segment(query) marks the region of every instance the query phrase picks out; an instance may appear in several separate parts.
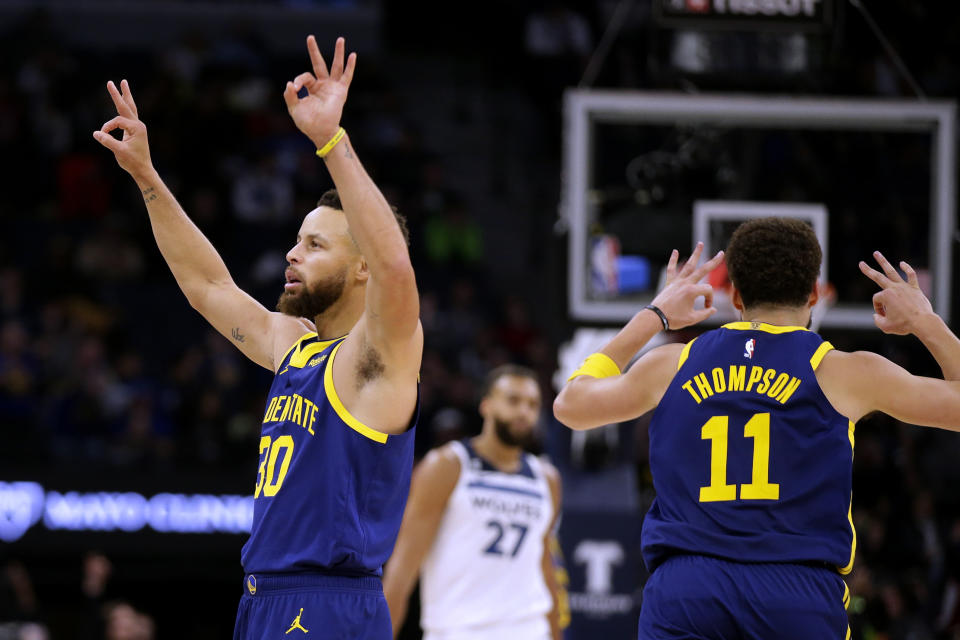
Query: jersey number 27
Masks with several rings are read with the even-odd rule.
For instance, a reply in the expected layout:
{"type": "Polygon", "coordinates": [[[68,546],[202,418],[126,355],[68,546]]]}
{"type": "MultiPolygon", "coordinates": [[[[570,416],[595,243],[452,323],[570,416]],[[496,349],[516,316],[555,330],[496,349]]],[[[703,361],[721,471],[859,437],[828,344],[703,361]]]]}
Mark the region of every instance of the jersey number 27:
{"type": "Polygon", "coordinates": [[[487,554],[500,556],[507,555],[510,557],[515,557],[519,551],[527,532],[528,527],[524,525],[516,523],[509,523],[506,528],[500,521],[491,520],[486,523],[486,527],[494,529],[496,533],[494,538],[484,551],[487,554]],[[511,548],[503,546],[505,534],[508,531],[516,532],[515,541],[511,548]]]}

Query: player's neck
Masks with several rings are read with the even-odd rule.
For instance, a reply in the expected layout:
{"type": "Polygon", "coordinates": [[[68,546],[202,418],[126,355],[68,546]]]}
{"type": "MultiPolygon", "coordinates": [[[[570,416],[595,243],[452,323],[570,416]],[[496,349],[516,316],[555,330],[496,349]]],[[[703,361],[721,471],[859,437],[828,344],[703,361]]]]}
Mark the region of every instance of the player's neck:
{"type": "Polygon", "coordinates": [[[810,307],[780,307],[766,306],[749,309],[744,309],[741,314],[741,320],[748,322],[758,322],[776,326],[793,326],[806,327],[810,319],[810,307]]]}
{"type": "Polygon", "coordinates": [[[363,313],[365,306],[365,300],[364,291],[346,293],[343,298],[313,319],[319,339],[334,339],[348,334],[358,322],[363,313]]]}
{"type": "Polygon", "coordinates": [[[522,451],[520,447],[508,446],[498,439],[495,434],[485,429],[480,435],[475,437],[471,443],[475,451],[482,457],[501,471],[514,472],[519,468],[522,451]]]}

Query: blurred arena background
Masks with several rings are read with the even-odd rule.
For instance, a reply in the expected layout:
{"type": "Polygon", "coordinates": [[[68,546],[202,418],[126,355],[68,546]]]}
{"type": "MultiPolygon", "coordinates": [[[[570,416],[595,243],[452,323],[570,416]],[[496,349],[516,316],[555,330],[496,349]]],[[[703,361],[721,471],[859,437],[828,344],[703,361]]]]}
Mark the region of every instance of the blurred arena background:
{"type": "MultiPolygon", "coordinates": [[[[156,250],[136,188],[89,134],[112,115],[104,82],[128,78],[150,133],[155,164],[185,208],[223,255],[239,285],[272,308],[281,287],[285,251],[329,178],[286,115],[281,93],[285,80],[304,66],[303,40],[311,32],[324,44],[343,34],[360,58],[344,121],[377,184],[410,220],[426,338],[418,452],[478,431],[477,384],[494,365],[515,361],[535,368],[550,400],[554,378],[653,291],[668,251],[690,247],[698,201],[809,203],[826,209],[828,279],[836,290],[836,309],[862,310],[874,288],[855,268],[874,248],[921,268],[935,305],[957,327],[954,182],[938,162],[955,153],[954,105],[960,85],[960,13],[953,4],[907,0],[549,0],[472,3],[383,0],[169,2],[157,0],[0,1],[0,530],[0,638],[228,638],[240,593],[239,551],[249,525],[259,423],[270,378],[209,328],[186,302],[156,250]],[[643,112],[644,94],[678,96],[696,108],[718,93],[778,98],[791,109],[814,97],[849,106],[865,99],[904,109],[893,127],[796,128],[753,117],[607,116],[576,121],[576,109],[597,95],[631,95],[643,112]],[[910,119],[918,104],[946,115],[935,125],[910,119]]],[[[850,614],[855,640],[960,639],[960,438],[881,417],[858,424],[854,476],[854,517],[859,535],[850,614]]],[[[646,577],[637,548],[641,519],[652,498],[643,419],[576,436],[553,420],[546,402],[539,446],[563,472],[565,499],[561,541],[569,579],[570,639],[634,637],[640,590],[646,577]]],[[[820,331],[841,350],[876,349],[916,373],[941,375],[914,338],[887,338],[865,323],[826,318],[820,331]]],[[[419,638],[415,606],[401,637],[419,638]]]]}

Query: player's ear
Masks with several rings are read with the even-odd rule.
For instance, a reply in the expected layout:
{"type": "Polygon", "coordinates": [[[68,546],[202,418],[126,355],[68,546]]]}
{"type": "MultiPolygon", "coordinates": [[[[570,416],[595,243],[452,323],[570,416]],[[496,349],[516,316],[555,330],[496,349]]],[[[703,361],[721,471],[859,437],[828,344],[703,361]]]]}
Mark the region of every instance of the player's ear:
{"type": "Polygon", "coordinates": [[[742,298],[737,288],[731,284],[731,294],[730,298],[732,303],[736,310],[742,313],[744,309],[742,298]]]}
{"type": "Polygon", "coordinates": [[[485,418],[487,413],[489,404],[487,399],[489,398],[485,397],[480,400],[478,407],[478,412],[481,416],[485,418]]]}
{"type": "Polygon", "coordinates": [[[355,274],[356,279],[361,282],[366,282],[369,278],[369,269],[365,258],[361,255],[356,265],[355,274]]]}
{"type": "Polygon", "coordinates": [[[813,308],[819,300],[820,296],[820,284],[818,280],[814,285],[813,289],[809,296],[807,304],[808,308],[813,308]]]}

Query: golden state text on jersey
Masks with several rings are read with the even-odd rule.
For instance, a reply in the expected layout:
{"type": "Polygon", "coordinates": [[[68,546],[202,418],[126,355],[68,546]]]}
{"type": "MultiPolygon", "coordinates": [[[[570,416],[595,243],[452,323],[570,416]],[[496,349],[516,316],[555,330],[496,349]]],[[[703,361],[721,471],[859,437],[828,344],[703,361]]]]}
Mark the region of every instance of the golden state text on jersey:
{"type": "Polygon", "coordinates": [[[854,425],[834,409],[820,389],[815,372],[831,345],[815,333],[799,327],[781,327],[761,323],[735,322],[705,333],[686,345],[679,360],[678,370],[654,414],[650,426],[650,464],[657,496],[643,522],[642,547],[645,562],[651,571],[673,554],[701,554],[742,562],[790,562],[824,564],[846,574],[852,567],[856,539],[851,516],[854,425]]]}
{"type": "Polygon", "coordinates": [[[273,382],[262,423],[257,476],[254,491],[254,515],[251,535],[242,552],[242,563],[246,573],[321,571],[361,575],[380,575],[396,540],[408,493],[413,460],[414,430],[419,410],[419,402],[409,429],[400,435],[387,435],[359,422],[344,407],[333,384],[332,365],[343,338],[323,342],[313,333],[301,337],[283,358],[273,382]]]}

